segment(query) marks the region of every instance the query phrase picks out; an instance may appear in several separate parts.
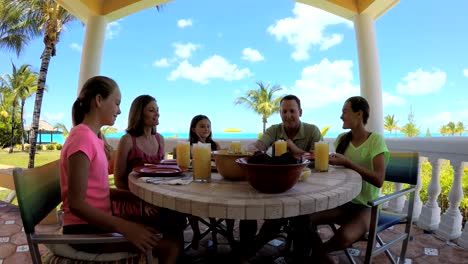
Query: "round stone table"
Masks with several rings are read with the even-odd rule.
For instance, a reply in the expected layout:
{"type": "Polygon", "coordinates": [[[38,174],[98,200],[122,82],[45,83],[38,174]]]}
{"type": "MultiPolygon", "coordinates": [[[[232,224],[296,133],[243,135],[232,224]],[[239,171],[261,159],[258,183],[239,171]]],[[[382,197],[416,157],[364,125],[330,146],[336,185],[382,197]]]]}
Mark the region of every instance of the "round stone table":
{"type": "Polygon", "coordinates": [[[336,207],[351,200],[359,194],[362,183],[361,176],[355,171],[340,167],[330,166],[329,172],[313,172],[306,180],[298,182],[294,187],[284,193],[274,194],[267,194],[258,192],[246,181],[239,181],[235,182],[224,180],[218,173],[212,173],[212,183],[192,183],[185,185],[154,184],[145,182],[139,173],[132,172],[129,176],[129,185],[130,191],[150,204],[201,217],[228,219],[248,219],[252,220],[285,218],[312,213],[336,207]]]}

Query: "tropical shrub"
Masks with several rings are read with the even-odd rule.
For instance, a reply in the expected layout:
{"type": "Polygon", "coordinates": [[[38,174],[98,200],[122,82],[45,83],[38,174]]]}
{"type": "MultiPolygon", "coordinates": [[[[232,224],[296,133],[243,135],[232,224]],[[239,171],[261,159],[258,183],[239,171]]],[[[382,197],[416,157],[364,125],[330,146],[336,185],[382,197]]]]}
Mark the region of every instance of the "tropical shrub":
{"type": "MultiPolygon", "coordinates": [[[[10,146],[11,142],[11,122],[0,120],[0,148],[2,148],[10,146]]],[[[21,143],[21,134],[19,129],[15,129],[14,132],[14,138],[15,142],[14,143],[15,145],[21,143]]]]}
{"type": "MultiPolygon", "coordinates": [[[[448,209],[449,205],[449,198],[448,198],[450,190],[451,190],[455,172],[454,169],[459,169],[452,167],[449,160],[445,160],[441,165],[440,179],[439,179],[441,190],[440,194],[437,199],[437,202],[441,209],[441,213],[443,213],[448,209]]],[[[422,183],[422,187],[420,191],[420,197],[424,205],[428,199],[428,188],[432,175],[432,165],[428,162],[423,162],[421,168],[421,172],[420,174],[422,183]]],[[[468,220],[468,168],[465,168],[462,178],[462,188],[464,196],[460,204],[459,208],[461,213],[463,217],[463,224],[468,220]]],[[[385,182],[382,188],[382,193],[386,194],[392,192],[394,187],[393,183],[385,182]]]]}
{"type": "Polygon", "coordinates": [[[61,150],[63,146],[61,145],[63,144],[57,143],[55,147],[56,147],[57,150],[61,150]]]}
{"type": "Polygon", "coordinates": [[[53,144],[48,144],[47,146],[46,144],[46,149],[49,150],[55,150],[55,145],[53,144]]]}

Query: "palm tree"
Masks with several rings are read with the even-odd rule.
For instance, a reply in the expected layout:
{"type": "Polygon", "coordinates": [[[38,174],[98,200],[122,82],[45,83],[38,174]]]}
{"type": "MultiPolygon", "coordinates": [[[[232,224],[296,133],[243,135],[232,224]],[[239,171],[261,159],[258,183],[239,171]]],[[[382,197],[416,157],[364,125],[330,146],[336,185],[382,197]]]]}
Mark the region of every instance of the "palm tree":
{"type": "Polygon", "coordinates": [[[462,136],[462,132],[463,134],[465,131],[465,127],[463,123],[464,122],[457,122],[457,124],[455,130],[457,134],[458,132],[459,136],[462,136]]]}
{"type": "Polygon", "coordinates": [[[449,134],[453,136],[454,135],[456,134],[456,126],[454,122],[450,122],[445,126],[447,126],[448,132],[449,134]]]}
{"type": "Polygon", "coordinates": [[[439,132],[442,136],[446,136],[449,132],[448,133],[448,129],[447,125],[443,125],[439,128],[439,132]]]}
{"type": "MultiPolygon", "coordinates": [[[[21,133],[22,151],[24,151],[24,133],[25,135],[24,126],[24,106],[27,99],[31,97],[37,92],[37,88],[38,76],[37,72],[27,71],[25,74],[24,78],[24,82],[25,86],[24,85],[23,89],[17,91],[18,94],[21,102],[21,109],[20,113],[21,121],[20,119],[21,129],[21,133]]],[[[43,89],[47,90],[47,87],[43,89]]]]}
{"type": "Polygon", "coordinates": [[[113,127],[107,126],[108,127],[104,127],[101,129],[101,133],[104,135],[113,134],[117,133],[117,129],[113,127]]]}
{"type": "Polygon", "coordinates": [[[279,112],[280,108],[280,102],[282,97],[274,97],[274,93],[283,89],[279,86],[275,85],[269,89],[270,85],[269,83],[265,85],[261,82],[256,82],[260,89],[254,90],[248,90],[245,97],[239,97],[235,99],[235,104],[245,104],[249,108],[253,109],[254,111],[262,116],[263,128],[263,134],[266,129],[267,118],[273,114],[279,112]]]}
{"type": "Polygon", "coordinates": [[[65,140],[69,135],[69,131],[67,127],[66,128],[65,124],[61,123],[57,123],[54,127],[56,129],[62,131],[62,134],[65,140]]]}
{"type": "Polygon", "coordinates": [[[40,32],[37,26],[34,26],[36,22],[25,18],[27,9],[23,2],[7,0],[0,0],[0,48],[15,52],[18,57],[33,36],[38,36],[40,32]]]}
{"type": "MultiPolygon", "coordinates": [[[[390,135],[391,135],[393,130],[397,131],[399,129],[397,125],[398,121],[397,119],[396,121],[394,115],[388,115],[384,117],[384,129],[389,131],[390,135]]],[[[395,133],[396,135],[396,132],[395,133]]]]}
{"type": "Polygon", "coordinates": [[[31,145],[29,155],[29,162],[28,167],[33,169],[36,149],[36,138],[38,130],[41,108],[42,101],[46,82],[48,67],[52,56],[55,56],[56,52],[56,45],[59,41],[59,37],[64,25],[77,19],[69,13],[53,0],[18,0],[13,2],[15,7],[24,9],[27,15],[22,21],[30,25],[30,29],[29,32],[36,32],[38,29],[43,35],[43,40],[45,47],[41,57],[41,63],[35,102],[32,122],[31,127],[31,145]]]}
{"type": "Polygon", "coordinates": [[[37,73],[33,72],[29,69],[32,65],[24,64],[17,70],[16,66],[12,62],[12,74],[7,74],[0,78],[3,87],[5,87],[9,92],[11,96],[12,109],[11,122],[12,127],[11,130],[11,142],[10,153],[14,152],[13,151],[14,142],[15,121],[16,115],[15,115],[19,101],[21,106],[20,111],[21,134],[22,144],[22,149],[24,152],[24,126],[23,122],[25,100],[33,95],[37,88],[37,73]]]}
{"type": "Polygon", "coordinates": [[[413,111],[412,113],[412,108],[410,105],[410,111],[408,115],[408,123],[404,125],[401,129],[402,130],[400,131],[404,133],[406,137],[414,137],[419,135],[420,134],[420,130],[419,129],[416,125],[416,121],[415,120],[413,111]]]}

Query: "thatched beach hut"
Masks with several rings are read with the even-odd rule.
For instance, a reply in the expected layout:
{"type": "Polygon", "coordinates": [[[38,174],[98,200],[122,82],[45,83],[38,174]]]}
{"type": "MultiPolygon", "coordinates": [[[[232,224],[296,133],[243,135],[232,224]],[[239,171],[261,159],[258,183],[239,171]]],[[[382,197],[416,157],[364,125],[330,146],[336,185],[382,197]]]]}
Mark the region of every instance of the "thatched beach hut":
{"type": "MultiPolygon", "coordinates": [[[[53,134],[61,134],[62,132],[55,128],[51,124],[44,120],[40,120],[39,123],[38,135],[37,136],[38,144],[49,143],[55,142],[53,140],[53,134]],[[50,141],[45,140],[47,139],[42,140],[42,135],[45,134],[50,134],[50,141]]],[[[27,133],[27,142],[31,141],[30,140],[31,125],[27,125],[29,126],[25,126],[25,130],[27,133]]]]}

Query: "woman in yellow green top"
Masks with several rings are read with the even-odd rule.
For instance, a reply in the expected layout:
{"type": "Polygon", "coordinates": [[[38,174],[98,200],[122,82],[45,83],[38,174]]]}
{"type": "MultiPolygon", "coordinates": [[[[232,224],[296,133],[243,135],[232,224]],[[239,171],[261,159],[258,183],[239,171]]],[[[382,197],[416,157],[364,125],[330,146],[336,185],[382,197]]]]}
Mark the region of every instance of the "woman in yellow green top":
{"type": "Polygon", "coordinates": [[[314,242],[313,254],[316,260],[319,259],[323,262],[328,262],[329,259],[327,253],[347,248],[369,231],[369,227],[371,215],[371,209],[367,204],[368,201],[378,198],[380,188],[383,184],[385,177],[385,165],[388,161],[389,153],[383,136],[377,133],[366,130],[365,126],[368,120],[370,111],[368,102],[362,97],[358,96],[354,96],[346,100],[342,109],[343,129],[350,129],[350,131],[339,136],[334,144],[336,153],[330,155],[329,163],[333,165],[340,165],[358,172],[362,178],[362,188],[360,194],[351,201],[336,208],[312,214],[310,217],[311,223],[315,230],[318,225],[325,224],[336,223],[340,225],[338,231],[330,240],[322,244],[316,232],[313,233],[315,237],[314,242]]]}

